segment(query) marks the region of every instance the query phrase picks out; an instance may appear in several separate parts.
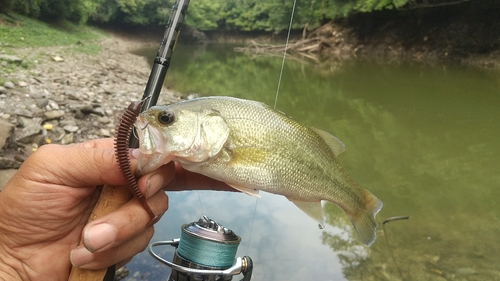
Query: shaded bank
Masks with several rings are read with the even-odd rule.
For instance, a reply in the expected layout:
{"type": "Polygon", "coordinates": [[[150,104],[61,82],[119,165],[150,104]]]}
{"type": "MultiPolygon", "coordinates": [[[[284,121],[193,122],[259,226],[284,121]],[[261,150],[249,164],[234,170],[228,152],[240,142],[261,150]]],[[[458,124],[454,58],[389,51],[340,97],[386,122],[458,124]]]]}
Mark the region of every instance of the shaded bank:
{"type": "MultiPolygon", "coordinates": [[[[500,68],[500,4],[486,6],[475,0],[457,5],[422,9],[400,10],[387,10],[369,13],[359,13],[344,19],[333,20],[305,35],[301,44],[295,44],[290,51],[301,56],[312,57],[317,61],[335,61],[362,57],[387,61],[410,60],[422,61],[433,64],[446,63],[469,65],[486,68],[500,68]]],[[[260,50],[252,44],[246,51],[261,53],[283,52],[280,48],[266,48],[261,46],[260,50]]],[[[218,39],[225,38],[216,32],[212,38],[218,39]]],[[[294,43],[302,39],[296,38],[294,43]]]]}

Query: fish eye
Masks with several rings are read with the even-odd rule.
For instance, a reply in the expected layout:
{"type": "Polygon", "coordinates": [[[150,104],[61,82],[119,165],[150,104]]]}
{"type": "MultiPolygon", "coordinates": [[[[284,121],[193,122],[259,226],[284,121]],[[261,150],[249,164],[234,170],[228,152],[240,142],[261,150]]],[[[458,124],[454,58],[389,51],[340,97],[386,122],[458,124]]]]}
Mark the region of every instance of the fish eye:
{"type": "Polygon", "coordinates": [[[159,123],[163,125],[167,125],[171,124],[174,120],[175,118],[173,112],[169,111],[162,111],[158,114],[157,118],[159,123]]]}

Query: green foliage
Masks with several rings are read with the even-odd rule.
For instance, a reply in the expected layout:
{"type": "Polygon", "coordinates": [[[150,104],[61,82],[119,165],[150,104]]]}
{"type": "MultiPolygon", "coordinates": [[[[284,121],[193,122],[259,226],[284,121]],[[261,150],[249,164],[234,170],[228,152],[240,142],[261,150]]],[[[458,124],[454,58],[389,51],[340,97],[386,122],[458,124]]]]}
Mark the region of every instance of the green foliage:
{"type": "Polygon", "coordinates": [[[407,0],[364,0],[362,1],[357,1],[356,6],[355,4],[354,9],[363,12],[370,12],[376,10],[388,9],[395,8],[402,6],[408,2],[407,0]]]}
{"type": "Polygon", "coordinates": [[[101,36],[92,29],[88,27],[77,25],[67,22],[60,23],[57,28],[33,19],[19,15],[12,15],[18,19],[9,23],[4,19],[8,18],[4,15],[0,15],[0,22],[4,22],[4,24],[0,24],[0,41],[5,49],[32,46],[30,47],[43,46],[66,45],[81,44],[86,44],[86,42],[93,41],[101,36]]]}
{"type": "MultiPolygon", "coordinates": [[[[110,22],[137,25],[165,24],[168,19],[174,0],[0,0],[5,2],[5,6],[9,6],[15,11],[33,17],[51,21],[62,21],[67,20],[77,23],[84,23],[90,20],[105,23],[110,22]]],[[[278,32],[288,29],[294,0],[192,0],[190,4],[185,23],[204,31],[219,29],[247,31],[267,31],[278,32]]],[[[388,8],[396,8],[406,4],[407,0],[297,0],[292,28],[301,30],[307,23],[310,28],[314,28],[333,18],[345,16],[357,11],[366,12],[388,8]]]]}
{"type": "Polygon", "coordinates": [[[186,18],[186,24],[196,27],[201,30],[212,30],[218,28],[218,23],[220,19],[220,15],[219,12],[222,6],[223,0],[201,1],[197,1],[195,0],[190,2],[188,10],[188,15],[186,18]]]}
{"type": "MultiPolygon", "coordinates": [[[[273,1],[259,0],[245,0],[243,1],[226,1],[222,7],[221,16],[223,21],[221,26],[229,30],[235,30],[252,31],[256,30],[275,31],[279,31],[287,29],[289,24],[293,5],[293,1],[277,0],[273,1]]],[[[296,10],[296,15],[294,19],[294,27],[302,28],[306,22],[317,21],[309,17],[311,15],[309,7],[304,7],[304,2],[299,1],[296,10]]]]}
{"type": "Polygon", "coordinates": [[[48,21],[61,21],[68,20],[77,23],[86,23],[89,18],[93,15],[100,6],[104,0],[47,0],[12,0],[11,4],[10,4],[13,11],[36,18],[41,18],[48,21]]]}
{"type": "Polygon", "coordinates": [[[142,10],[142,9],[145,5],[145,1],[143,0],[116,0],[116,2],[121,11],[128,14],[131,14],[138,11],[142,10]]]}
{"type": "MultiPolygon", "coordinates": [[[[191,0],[185,23],[204,31],[214,30],[259,31],[280,32],[288,29],[294,2],[296,2],[295,11],[292,24],[292,29],[302,29],[307,25],[310,30],[317,27],[332,19],[349,16],[359,12],[371,12],[386,9],[398,9],[408,4],[409,0],[191,0]]],[[[76,23],[84,23],[90,20],[95,22],[106,23],[136,25],[164,25],[170,16],[170,12],[175,0],[0,0],[1,10],[12,10],[19,13],[49,21],[70,21],[76,23]]],[[[498,6],[497,1],[493,0],[480,1],[485,8],[498,6]]]]}

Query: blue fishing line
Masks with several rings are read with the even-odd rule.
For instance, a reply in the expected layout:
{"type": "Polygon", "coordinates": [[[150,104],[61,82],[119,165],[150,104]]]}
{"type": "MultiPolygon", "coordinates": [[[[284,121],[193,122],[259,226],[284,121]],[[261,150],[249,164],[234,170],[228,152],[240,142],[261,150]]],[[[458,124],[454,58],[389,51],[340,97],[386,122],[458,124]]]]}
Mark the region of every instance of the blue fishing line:
{"type": "Polygon", "coordinates": [[[184,231],[182,231],[179,245],[176,252],[182,257],[195,263],[218,268],[228,268],[233,264],[239,243],[227,243],[208,240],[188,234],[184,231]]]}

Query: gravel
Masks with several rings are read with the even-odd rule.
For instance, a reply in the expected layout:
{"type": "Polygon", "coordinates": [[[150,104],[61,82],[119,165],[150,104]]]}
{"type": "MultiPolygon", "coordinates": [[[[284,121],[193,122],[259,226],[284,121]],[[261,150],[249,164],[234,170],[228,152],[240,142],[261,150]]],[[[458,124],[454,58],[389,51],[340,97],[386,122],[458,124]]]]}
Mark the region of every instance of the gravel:
{"type": "MultiPolygon", "coordinates": [[[[131,101],[141,99],[150,73],[151,67],[146,58],[132,54],[132,50],[159,43],[112,35],[100,41],[101,49],[100,54],[92,55],[73,51],[71,46],[15,49],[16,55],[12,56],[0,55],[0,61],[4,62],[0,68],[0,72],[4,82],[0,86],[0,170],[5,169],[18,168],[27,157],[40,146],[50,143],[66,144],[104,137],[112,137],[120,117],[131,101]],[[27,69],[21,66],[22,61],[33,63],[27,69]]],[[[159,103],[169,103],[181,99],[171,92],[163,91],[160,96],[159,103]]]]}

